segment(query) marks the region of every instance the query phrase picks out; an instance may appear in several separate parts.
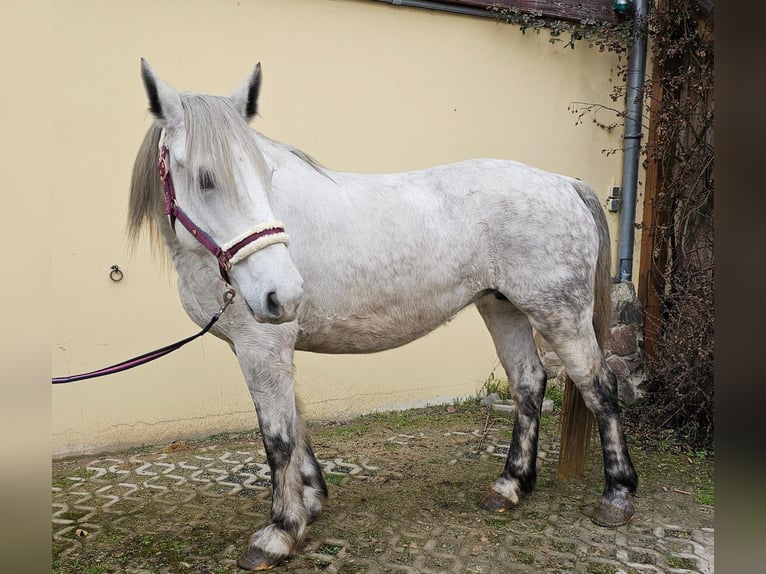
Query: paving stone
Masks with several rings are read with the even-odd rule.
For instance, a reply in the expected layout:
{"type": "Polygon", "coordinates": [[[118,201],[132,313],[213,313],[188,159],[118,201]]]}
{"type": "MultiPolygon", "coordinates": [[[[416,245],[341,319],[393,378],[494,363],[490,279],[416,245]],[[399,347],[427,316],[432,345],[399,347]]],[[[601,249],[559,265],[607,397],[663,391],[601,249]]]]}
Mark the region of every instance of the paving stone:
{"type": "MultiPolygon", "coordinates": [[[[501,472],[512,426],[503,418],[488,430],[478,415],[475,428],[428,429],[383,435],[372,456],[368,447],[339,455],[327,441],[315,448],[332,495],[323,513],[309,528],[303,551],[278,568],[275,572],[378,573],[461,573],[494,574],[532,572],[561,573],[670,573],[713,574],[714,545],[713,509],[694,502],[692,497],[644,484],[636,503],[636,515],[629,524],[612,530],[598,527],[586,515],[595,506],[601,487],[598,462],[587,480],[559,483],[554,479],[559,443],[555,433],[541,433],[537,490],[516,508],[497,515],[478,510],[476,502],[490,480],[501,472]],[[440,454],[444,471],[429,475],[431,483],[424,484],[418,470],[430,462],[424,453],[440,454]],[[406,491],[418,493],[418,505],[396,506],[396,500],[406,491]],[[393,506],[397,512],[380,511],[393,506]]],[[[235,560],[252,531],[267,522],[271,494],[270,473],[261,445],[250,438],[237,441],[189,443],[187,449],[164,453],[161,448],[141,454],[112,454],[53,462],[51,531],[54,555],[54,574],[78,572],[124,572],[134,574],[215,574],[239,572],[235,560]],[[87,531],[87,536],[77,536],[78,529],[87,531]]]]}

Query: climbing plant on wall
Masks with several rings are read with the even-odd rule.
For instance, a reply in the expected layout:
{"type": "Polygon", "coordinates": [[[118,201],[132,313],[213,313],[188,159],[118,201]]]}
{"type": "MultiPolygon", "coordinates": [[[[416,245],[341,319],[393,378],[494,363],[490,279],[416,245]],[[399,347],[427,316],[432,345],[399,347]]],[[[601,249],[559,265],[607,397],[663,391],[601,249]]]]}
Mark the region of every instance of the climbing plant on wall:
{"type": "Polygon", "coordinates": [[[640,286],[645,294],[649,377],[646,397],[635,411],[647,428],[672,429],[693,446],[712,448],[714,428],[714,337],[713,315],[715,264],[713,250],[714,224],[714,10],[712,1],[698,0],[660,1],[650,15],[648,27],[653,43],[654,73],[647,86],[653,126],[646,147],[651,183],[656,186],[653,201],[644,208],[644,225],[652,240],[644,251],[640,286]]]}
{"type": "MultiPolygon", "coordinates": [[[[714,352],[713,308],[714,294],[713,219],[714,192],[714,6],[712,0],[656,0],[639,30],[649,41],[652,73],[645,80],[643,92],[647,135],[641,147],[646,171],[646,198],[640,225],[650,241],[644,241],[638,282],[645,313],[647,376],[645,396],[627,413],[647,432],[672,432],[693,447],[712,447],[714,428],[714,352]]],[[[574,102],[570,108],[579,122],[588,117],[610,131],[621,125],[624,111],[627,53],[633,36],[631,12],[613,19],[557,18],[511,3],[515,6],[494,7],[499,19],[518,26],[523,33],[548,33],[551,43],[570,49],[583,43],[618,55],[617,80],[610,96],[613,104],[574,102]],[[613,113],[614,122],[604,122],[602,112],[597,120],[596,111],[613,113]]],[[[617,150],[602,150],[609,155],[617,150]]]]}

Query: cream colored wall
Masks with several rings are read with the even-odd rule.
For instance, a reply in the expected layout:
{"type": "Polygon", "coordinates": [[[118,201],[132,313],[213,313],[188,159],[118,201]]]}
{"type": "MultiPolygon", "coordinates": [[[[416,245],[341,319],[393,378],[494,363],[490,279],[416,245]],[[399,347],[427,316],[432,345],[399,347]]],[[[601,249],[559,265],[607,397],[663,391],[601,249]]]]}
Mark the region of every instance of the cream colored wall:
{"type": "MultiPolygon", "coordinates": [[[[335,169],[365,172],[403,171],[478,156],[513,158],[588,181],[603,195],[621,176],[621,156],[606,157],[600,150],[619,146],[619,133],[608,134],[587,121],[579,127],[567,106],[576,101],[608,103],[616,59],[583,46],[572,50],[548,43],[547,38],[488,20],[391,7],[368,1],[308,0],[68,1],[53,2],[53,51],[49,85],[53,117],[53,158],[44,165],[55,174],[52,210],[52,371],[58,376],[94,369],[172,342],[197,330],[179,306],[173,270],[164,270],[143,241],[131,255],[125,241],[124,226],[131,166],[139,143],[150,122],[139,73],[139,57],[146,57],[163,79],[178,89],[227,94],[261,61],[264,77],[256,127],[271,137],[294,144],[335,169]],[[107,277],[112,263],[124,270],[124,280],[116,284],[107,277]]],[[[234,357],[224,343],[208,336],[159,361],[119,375],[53,387],[53,453],[63,455],[144,443],[157,443],[254,426],[254,410],[234,357]]],[[[404,348],[369,356],[297,355],[297,387],[308,418],[336,419],[377,409],[474,394],[498,362],[478,314],[471,308],[434,333],[404,348]]],[[[615,235],[616,216],[608,214],[615,235]]]]}

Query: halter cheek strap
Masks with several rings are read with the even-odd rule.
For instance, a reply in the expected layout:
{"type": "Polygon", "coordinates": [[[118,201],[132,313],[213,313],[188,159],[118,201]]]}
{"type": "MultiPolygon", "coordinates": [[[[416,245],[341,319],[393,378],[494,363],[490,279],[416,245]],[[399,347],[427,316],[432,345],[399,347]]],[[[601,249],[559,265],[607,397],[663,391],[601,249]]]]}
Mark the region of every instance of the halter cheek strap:
{"type": "Polygon", "coordinates": [[[233,265],[243,260],[257,251],[276,243],[288,244],[289,238],[285,231],[283,223],[275,220],[262,223],[250,231],[237,237],[221,246],[206,232],[197,226],[178,204],[168,161],[168,148],[165,142],[166,138],[166,131],[162,130],[159,142],[160,155],[157,167],[162,185],[165,198],[165,215],[169,216],[171,227],[175,232],[175,222],[179,221],[205,249],[215,256],[218,261],[220,274],[225,281],[229,283],[228,272],[233,265]]]}

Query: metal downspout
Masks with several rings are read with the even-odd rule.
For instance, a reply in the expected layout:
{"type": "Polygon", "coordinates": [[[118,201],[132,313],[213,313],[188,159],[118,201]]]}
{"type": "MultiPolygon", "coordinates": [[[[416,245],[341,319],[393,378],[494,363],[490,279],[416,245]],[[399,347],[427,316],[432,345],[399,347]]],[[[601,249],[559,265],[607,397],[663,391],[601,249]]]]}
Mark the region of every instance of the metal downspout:
{"type": "Polygon", "coordinates": [[[622,282],[630,282],[632,277],[638,174],[642,132],[643,91],[647,54],[646,36],[643,30],[645,20],[648,13],[648,0],[635,0],[633,31],[633,41],[629,55],[626,91],[626,108],[625,112],[623,168],[618,241],[618,262],[617,281],[622,282]]]}

